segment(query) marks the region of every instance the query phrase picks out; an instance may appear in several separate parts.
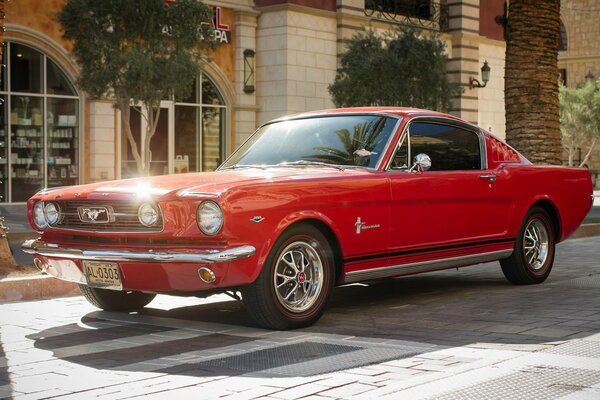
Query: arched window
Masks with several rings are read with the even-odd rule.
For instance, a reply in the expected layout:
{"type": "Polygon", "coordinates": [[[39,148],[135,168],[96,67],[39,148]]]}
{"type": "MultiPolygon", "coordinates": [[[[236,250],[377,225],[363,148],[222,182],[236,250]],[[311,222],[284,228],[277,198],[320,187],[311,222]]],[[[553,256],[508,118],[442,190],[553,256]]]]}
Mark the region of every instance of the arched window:
{"type": "Polygon", "coordinates": [[[568,49],[567,33],[563,23],[560,20],[560,25],[559,46],[559,51],[564,51],[568,49]]]}
{"type": "Polygon", "coordinates": [[[174,172],[199,171],[211,171],[216,169],[224,159],[225,153],[224,143],[226,114],[226,105],[217,87],[206,74],[202,73],[195,81],[192,92],[187,99],[176,99],[175,106],[175,133],[174,137],[175,151],[175,167],[174,172]]]}
{"type": "MultiPolygon", "coordinates": [[[[225,158],[225,141],[227,106],[221,93],[215,84],[205,73],[201,73],[194,81],[188,96],[184,98],[177,98],[161,102],[161,112],[155,133],[150,144],[151,159],[150,174],[155,175],[174,173],[209,171],[215,170],[225,158]]],[[[137,172],[135,161],[126,134],[121,134],[121,178],[136,176],[137,172]]],[[[145,121],[139,112],[139,108],[134,107],[131,112],[130,125],[135,140],[139,143],[144,131],[145,121]]]]}
{"type": "Polygon", "coordinates": [[[41,52],[25,44],[6,41],[3,45],[2,72],[0,88],[0,157],[0,193],[2,202],[24,202],[35,193],[45,187],[72,185],[79,183],[79,138],[79,117],[80,101],[79,96],[71,80],[54,60],[41,52]]]}

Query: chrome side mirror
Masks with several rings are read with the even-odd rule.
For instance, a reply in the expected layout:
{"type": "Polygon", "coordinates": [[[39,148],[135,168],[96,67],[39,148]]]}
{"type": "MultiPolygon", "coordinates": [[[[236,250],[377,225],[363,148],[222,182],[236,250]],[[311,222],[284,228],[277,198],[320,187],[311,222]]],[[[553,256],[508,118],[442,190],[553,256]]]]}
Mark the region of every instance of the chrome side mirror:
{"type": "Polygon", "coordinates": [[[413,159],[413,165],[409,171],[412,172],[421,172],[426,171],[430,169],[432,164],[431,159],[428,155],[423,153],[418,153],[413,159]]]}

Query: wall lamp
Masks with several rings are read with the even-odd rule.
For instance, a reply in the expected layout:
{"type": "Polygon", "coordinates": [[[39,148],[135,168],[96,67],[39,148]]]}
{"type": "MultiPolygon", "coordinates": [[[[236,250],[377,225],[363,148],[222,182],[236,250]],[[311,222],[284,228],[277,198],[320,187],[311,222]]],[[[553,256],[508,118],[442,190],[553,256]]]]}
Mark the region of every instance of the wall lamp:
{"type": "Polygon", "coordinates": [[[586,82],[593,82],[595,77],[592,73],[590,69],[588,73],[588,74],[585,75],[585,78],[586,82]]]}
{"type": "Polygon", "coordinates": [[[255,51],[250,49],[246,49],[243,53],[244,61],[244,82],[243,91],[248,94],[255,93],[255,51]]]}
{"type": "Polygon", "coordinates": [[[477,79],[473,77],[469,77],[469,85],[470,89],[477,88],[481,88],[486,87],[488,80],[489,82],[491,68],[489,66],[487,61],[484,61],[484,63],[481,69],[481,78],[483,83],[482,83],[477,79]]]}

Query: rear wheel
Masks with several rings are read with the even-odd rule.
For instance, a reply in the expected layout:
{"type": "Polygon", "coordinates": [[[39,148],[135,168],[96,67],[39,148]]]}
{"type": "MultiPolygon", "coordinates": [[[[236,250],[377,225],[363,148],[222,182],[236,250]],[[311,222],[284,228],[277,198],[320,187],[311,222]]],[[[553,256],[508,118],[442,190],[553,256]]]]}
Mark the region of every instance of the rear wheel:
{"type": "Polygon", "coordinates": [[[81,292],[88,302],[101,309],[108,311],[133,311],[140,310],[148,304],[155,298],[155,294],[132,291],[119,291],[96,288],[90,287],[86,285],[79,285],[81,292]]]}
{"type": "Polygon", "coordinates": [[[506,278],[511,282],[517,284],[535,284],[543,282],[549,275],[553,265],[555,250],[555,238],[553,226],[550,218],[547,212],[543,208],[535,207],[528,212],[520,229],[513,254],[508,258],[501,261],[502,270],[506,278]]]}
{"type": "Polygon", "coordinates": [[[327,240],[321,232],[312,226],[303,224],[293,227],[284,233],[276,242],[259,276],[255,282],[242,290],[243,300],[250,315],[257,324],[265,328],[282,329],[293,329],[310,325],[319,319],[323,312],[332,291],[334,280],[334,264],[331,249],[327,240]]]}

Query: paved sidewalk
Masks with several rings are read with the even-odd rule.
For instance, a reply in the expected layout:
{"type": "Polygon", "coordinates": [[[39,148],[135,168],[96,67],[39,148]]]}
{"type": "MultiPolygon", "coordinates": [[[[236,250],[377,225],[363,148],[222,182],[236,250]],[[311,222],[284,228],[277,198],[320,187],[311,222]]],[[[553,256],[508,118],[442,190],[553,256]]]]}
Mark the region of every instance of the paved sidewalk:
{"type": "Polygon", "coordinates": [[[507,285],[497,263],[364,285],[360,284],[337,288],[325,317],[311,328],[283,333],[254,328],[239,303],[221,294],[204,300],[160,296],[142,313],[125,314],[97,311],[80,297],[0,305],[0,398],[33,399],[51,398],[72,399],[177,398],[214,399],[372,399],[595,399],[600,398],[600,260],[597,255],[600,237],[566,241],[558,246],[555,269],[546,284],[531,286],[507,285]]]}

